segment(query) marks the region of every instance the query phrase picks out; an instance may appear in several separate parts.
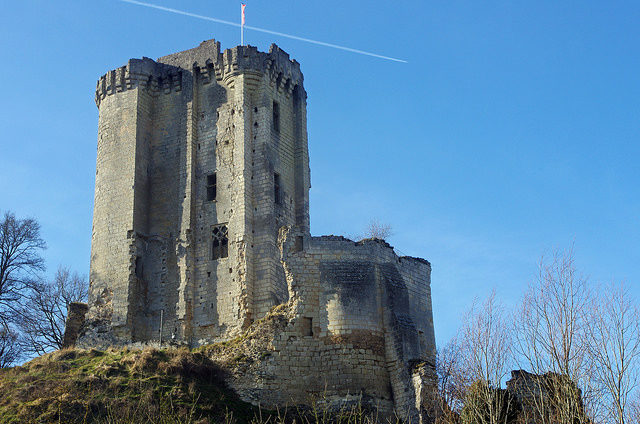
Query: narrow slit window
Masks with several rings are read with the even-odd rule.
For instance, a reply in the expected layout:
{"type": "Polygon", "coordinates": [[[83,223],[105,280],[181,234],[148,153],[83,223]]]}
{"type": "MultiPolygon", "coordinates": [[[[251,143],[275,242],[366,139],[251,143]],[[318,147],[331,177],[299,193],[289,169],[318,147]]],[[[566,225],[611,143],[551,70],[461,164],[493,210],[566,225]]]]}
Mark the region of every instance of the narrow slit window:
{"type": "Polygon", "coordinates": [[[141,279],[143,278],[143,264],[142,257],[140,256],[136,256],[135,265],[135,276],[141,279]]]}
{"type": "Polygon", "coordinates": [[[278,102],[274,101],[273,104],[273,128],[276,133],[280,133],[280,113],[279,106],[278,102]]]}
{"type": "Polygon", "coordinates": [[[227,229],[226,225],[218,225],[213,228],[212,235],[212,254],[211,256],[212,260],[215,260],[228,257],[228,236],[227,229]]]}
{"type": "Polygon", "coordinates": [[[277,205],[281,203],[281,191],[280,180],[280,176],[278,173],[274,173],[274,201],[277,205]]]}
{"type": "Polygon", "coordinates": [[[213,174],[207,175],[207,201],[211,201],[216,200],[217,190],[217,186],[216,175],[214,172],[213,174]]]}
{"type": "Polygon", "coordinates": [[[304,247],[304,243],[303,236],[296,236],[295,241],[295,252],[299,252],[303,251],[304,247]]]}
{"type": "Polygon", "coordinates": [[[302,326],[302,335],[305,336],[313,336],[313,322],[311,317],[303,317],[302,326]]]}

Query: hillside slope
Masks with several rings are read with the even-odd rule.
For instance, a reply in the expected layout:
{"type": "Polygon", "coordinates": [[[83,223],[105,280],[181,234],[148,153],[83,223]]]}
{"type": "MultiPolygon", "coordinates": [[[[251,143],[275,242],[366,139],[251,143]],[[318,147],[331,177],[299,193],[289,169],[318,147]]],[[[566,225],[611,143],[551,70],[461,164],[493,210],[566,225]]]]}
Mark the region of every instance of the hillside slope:
{"type": "Polygon", "coordinates": [[[255,322],[241,334],[228,341],[192,349],[178,347],[133,349],[129,348],[110,348],[105,351],[93,349],[67,349],[44,355],[18,367],[0,370],[0,423],[94,423],[127,424],[131,423],[256,424],[321,424],[338,422],[356,424],[401,423],[396,417],[383,416],[377,409],[371,409],[357,400],[345,403],[339,410],[331,409],[323,397],[309,399],[305,406],[293,405],[287,410],[271,411],[259,408],[242,400],[227,384],[240,381],[239,387],[247,390],[259,376],[263,376],[274,353],[273,342],[289,324],[288,305],[281,305],[272,309],[266,317],[255,322]]]}
{"type": "Polygon", "coordinates": [[[130,350],[125,348],[120,350],[64,350],[45,355],[18,367],[0,370],[0,423],[46,422],[83,423],[88,422],[123,423],[207,423],[230,422],[245,423],[265,412],[239,399],[224,383],[222,370],[203,353],[190,351],[184,348],[130,350]]]}

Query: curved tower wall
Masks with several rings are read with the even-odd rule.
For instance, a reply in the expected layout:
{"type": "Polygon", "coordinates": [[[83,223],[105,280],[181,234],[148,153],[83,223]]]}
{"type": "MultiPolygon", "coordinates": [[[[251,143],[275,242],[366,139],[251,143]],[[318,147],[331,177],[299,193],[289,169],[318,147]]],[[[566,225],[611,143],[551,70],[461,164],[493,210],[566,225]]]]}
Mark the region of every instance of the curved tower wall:
{"type": "MultiPolygon", "coordinates": [[[[92,283],[90,300],[94,306],[92,313],[110,321],[116,332],[122,332],[123,337],[131,337],[130,329],[133,318],[128,307],[138,294],[131,278],[135,273],[135,258],[131,254],[132,246],[130,241],[132,228],[144,228],[146,221],[148,180],[145,167],[148,161],[148,152],[144,143],[140,143],[139,139],[147,137],[149,123],[148,119],[149,99],[130,76],[131,64],[107,74],[98,82],[98,89],[104,93],[117,94],[95,99],[100,103],[94,214],[92,233],[91,266],[91,277],[92,283]]],[[[141,68],[136,71],[144,72],[141,68]]]]}
{"type": "Polygon", "coordinates": [[[273,383],[269,380],[250,383],[236,389],[252,388],[245,394],[248,399],[272,406],[282,405],[291,398],[303,403],[304,393],[319,393],[339,399],[355,393],[371,396],[373,404],[378,403],[386,409],[395,407],[402,416],[422,401],[419,391],[429,392],[432,382],[432,368],[435,364],[436,348],[431,303],[430,277],[431,265],[425,259],[397,256],[392,247],[382,240],[372,239],[356,242],[337,236],[312,237],[296,228],[280,228],[279,245],[290,293],[292,324],[273,342],[274,350],[270,371],[279,376],[273,383]],[[425,365],[426,374],[422,374],[420,363],[425,365]]]}

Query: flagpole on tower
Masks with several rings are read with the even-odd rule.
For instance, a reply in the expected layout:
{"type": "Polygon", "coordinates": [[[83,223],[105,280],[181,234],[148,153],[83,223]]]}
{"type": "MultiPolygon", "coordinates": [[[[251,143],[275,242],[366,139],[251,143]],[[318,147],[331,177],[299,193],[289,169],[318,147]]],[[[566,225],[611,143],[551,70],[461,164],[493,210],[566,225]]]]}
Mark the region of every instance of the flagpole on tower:
{"type": "Polygon", "coordinates": [[[241,45],[245,46],[244,45],[244,35],[245,15],[245,4],[241,4],[241,45]]]}

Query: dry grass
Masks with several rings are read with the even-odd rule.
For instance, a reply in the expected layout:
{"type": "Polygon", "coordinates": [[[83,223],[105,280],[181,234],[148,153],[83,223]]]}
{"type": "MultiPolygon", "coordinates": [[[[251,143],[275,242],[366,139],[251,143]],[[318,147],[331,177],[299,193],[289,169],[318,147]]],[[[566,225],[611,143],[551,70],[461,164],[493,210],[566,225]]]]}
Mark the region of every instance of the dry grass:
{"type": "Polygon", "coordinates": [[[263,319],[255,323],[241,335],[229,341],[190,350],[186,348],[148,349],[139,350],[110,348],[106,351],[69,349],[47,354],[18,367],[0,370],[0,423],[32,423],[177,424],[350,424],[402,423],[397,419],[382,419],[376,411],[365,410],[359,405],[348,405],[339,410],[328,410],[321,399],[304,408],[296,407],[275,411],[264,410],[243,401],[223,383],[226,375],[257,365],[269,355],[274,334],[282,330],[287,324],[287,308],[283,305],[275,308],[263,319]]]}
{"type": "MultiPolygon", "coordinates": [[[[359,405],[346,406],[340,410],[330,410],[322,406],[323,402],[313,402],[312,406],[304,408],[297,407],[274,411],[263,410],[242,401],[224,384],[223,371],[202,351],[223,352],[221,346],[215,345],[196,351],[180,348],[132,350],[128,349],[100,351],[94,350],[63,350],[42,356],[19,367],[0,370],[0,423],[25,423],[180,424],[351,424],[400,423],[400,420],[381,419],[375,411],[367,411],[359,405]]],[[[245,351],[245,344],[237,340],[227,344],[231,350],[225,353],[230,359],[240,349],[247,354],[248,361],[260,356],[259,352],[245,351]]]]}
{"type": "Polygon", "coordinates": [[[226,416],[231,413],[241,422],[247,422],[255,416],[258,409],[242,401],[224,385],[221,370],[205,355],[185,349],[155,349],[133,350],[124,349],[105,351],[63,350],[42,356],[20,367],[0,370],[0,423],[44,422],[84,423],[93,422],[118,423],[211,423],[224,422],[226,416]]]}
{"type": "Polygon", "coordinates": [[[233,371],[245,368],[255,364],[268,357],[273,349],[272,342],[276,334],[280,333],[286,326],[288,322],[288,318],[287,314],[288,310],[287,304],[282,304],[275,307],[263,318],[254,323],[239,336],[224,342],[214,344],[201,347],[195,350],[217,360],[215,361],[223,367],[233,371]]]}

